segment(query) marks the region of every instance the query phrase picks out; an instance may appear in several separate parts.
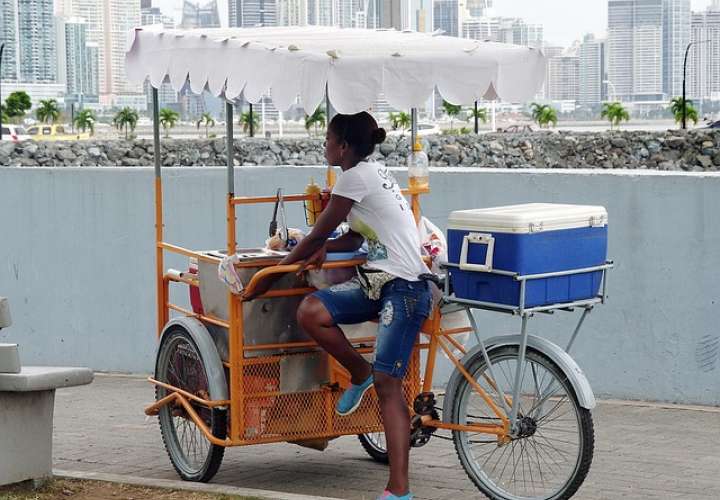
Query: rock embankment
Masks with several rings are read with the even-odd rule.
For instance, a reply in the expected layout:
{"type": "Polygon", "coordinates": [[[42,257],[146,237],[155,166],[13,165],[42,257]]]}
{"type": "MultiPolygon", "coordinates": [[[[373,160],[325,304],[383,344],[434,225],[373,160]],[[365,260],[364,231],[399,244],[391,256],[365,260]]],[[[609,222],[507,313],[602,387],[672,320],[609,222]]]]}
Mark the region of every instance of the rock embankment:
{"type": "MultiPolygon", "coordinates": [[[[611,169],[651,169],[681,171],[720,171],[720,131],[710,130],[679,131],[670,130],[662,132],[622,131],[597,133],[541,132],[518,134],[495,134],[451,136],[431,136],[423,139],[432,166],[442,167],[453,166],[509,168],[588,168],[611,169]]],[[[153,164],[153,148],[150,140],[121,141],[92,140],[72,142],[25,142],[17,144],[6,142],[0,143],[0,166],[149,166],[153,164]]],[[[322,139],[241,139],[235,141],[235,165],[318,165],[324,163],[322,139]]],[[[164,139],[161,144],[163,166],[184,166],[225,165],[225,143],[223,139],[200,140],[164,139]]],[[[409,136],[391,137],[378,147],[374,157],[390,166],[405,165],[409,147],[409,136]]]]}

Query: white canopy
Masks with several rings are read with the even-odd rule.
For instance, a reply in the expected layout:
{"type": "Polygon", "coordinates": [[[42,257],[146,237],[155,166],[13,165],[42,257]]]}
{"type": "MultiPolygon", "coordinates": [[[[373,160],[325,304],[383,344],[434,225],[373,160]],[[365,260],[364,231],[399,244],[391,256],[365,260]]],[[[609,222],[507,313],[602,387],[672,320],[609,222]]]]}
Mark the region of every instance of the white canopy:
{"type": "Polygon", "coordinates": [[[142,83],[147,76],[156,89],[168,77],[173,89],[180,90],[188,79],[192,92],[199,93],[206,87],[213,93],[233,100],[242,94],[250,103],[257,103],[269,90],[276,108],[286,111],[298,97],[306,112],[312,113],[322,101],[327,86],[330,101],[338,112],[349,114],[369,109],[381,93],[392,107],[399,109],[423,107],[436,86],[444,99],[454,104],[469,105],[478,100],[499,98],[513,103],[530,99],[539,91],[545,76],[545,58],[540,51],[525,47],[407,31],[350,29],[323,27],[300,27],[169,30],[154,26],[131,30],[126,56],[127,76],[132,83],[142,83]]]}

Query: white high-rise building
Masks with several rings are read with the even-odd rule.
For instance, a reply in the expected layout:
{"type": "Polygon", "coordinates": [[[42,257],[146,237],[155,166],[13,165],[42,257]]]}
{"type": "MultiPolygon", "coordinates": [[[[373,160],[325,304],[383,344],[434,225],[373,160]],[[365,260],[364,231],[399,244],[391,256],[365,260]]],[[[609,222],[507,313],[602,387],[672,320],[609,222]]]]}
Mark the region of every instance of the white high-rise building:
{"type": "Polygon", "coordinates": [[[544,47],[544,29],[542,25],[534,24],[528,24],[524,20],[516,18],[484,17],[480,18],[469,17],[462,21],[462,37],[480,40],[494,41],[538,48],[544,47]]]}
{"type": "Polygon", "coordinates": [[[461,31],[460,24],[460,6],[458,0],[434,0],[433,5],[433,30],[443,30],[446,36],[460,36],[461,31]]]}
{"type": "Polygon", "coordinates": [[[217,4],[217,0],[211,0],[204,4],[193,2],[189,0],[185,0],[183,4],[183,10],[182,19],[180,27],[184,29],[207,28],[219,28],[221,24],[217,4]]]}
{"type": "Polygon", "coordinates": [[[13,1],[8,2],[4,0],[0,2],[0,39],[5,42],[5,46],[3,54],[3,62],[0,74],[0,79],[7,81],[17,81],[19,72],[17,54],[18,47],[17,36],[17,4],[13,1]]]}
{"type": "Polygon", "coordinates": [[[547,96],[550,100],[561,101],[572,101],[577,102],[579,99],[579,81],[580,59],[577,52],[577,48],[574,47],[565,51],[560,55],[548,59],[548,75],[546,83],[547,92],[547,96]]]}
{"type": "Polygon", "coordinates": [[[87,39],[89,43],[97,44],[99,74],[98,84],[101,103],[108,105],[113,103],[116,96],[124,94],[137,94],[141,91],[141,87],[137,85],[132,85],[128,82],[125,71],[125,52],[127,40],[127,34],[130,29],[141,24],[140,2],[124,0],[66,0],[64,11],[65,16],[84,18],[87,24],[87,39]]]}
{"type": "Polygon", "coordinates": [[[58,76],[57,43],[52,0],[3,0],[0,4],[0,33],[2,40],[6,43],[3,56],[3,63],[2,78],[12,81],[18,81],[26,83],[56,83],[58,76]]]}
{"type": "Polygon", "coordinates": [[[278,0],[228,0],[229,16],[229,25],[232,27],[274,26],[276,26],[278,21],[278,0]]]}
{"type": "Polygon", "coordinates": [[[663,0],[608,0],[608,79],[613,85],[619,99],[635,101],[652,101],[664,99],[663,42],[663,0]]]}
{"type": "Polygon", "coordinates": [[[308,0],[278,0],[278,26],[304,26],[308,24],[308,0]]]}
{"type": "Polygon", "coordinates": [[[87,59],[88,55],[87,46],[87,24],[82,18],[70,18],[58,21],[60,35],[59,38],[63,43],[58,45],[60,51],[64,52],[64,56],[62,59],[64,62],[63,73],[64,80],[66,84],[67,94],[73,98],[81,95],[88,94],[88,76],[87,59]]]}
{"type": "Polygon", "coordinates": [[[607,78],[606,63],[606,40],[594,38],[594,34],[586,35],[579,48],[579,91],[578,100],[580,105],[587,106],[597,105],[605,99],[605,86],[604,82],[607,78]]]}
{"type": "Polygon", "coordinates": [[[663,27],[663,48],[664,92],[669,96],[679,96],[682,92],[682,75],[685,49],[690,41],[691,21],[691,9],[690,0],[664,0],[663,11],[664,22],[663,27]]]}
{"type": "Polygon", "coordinates": [[[334,25],[334,15],[335,9],[334,0],[308,0],[308,24],[322,26],[330,26],[334,25]]]}
{"type": "Polygon", "coordinates": [[[487,17],[489,13],[493,6],[493,0],[467,0],[467,9],[471,17],[487,17]]]}
{"type": "Polygon", "coordinates": [[[695,43],[690,50],[688,59],[687,78],[687,94],[690,99],[699,100],[720,100],[720,0],[716,0],[706,12],[694,13],[692,19],[691,41],[695,43]]]}

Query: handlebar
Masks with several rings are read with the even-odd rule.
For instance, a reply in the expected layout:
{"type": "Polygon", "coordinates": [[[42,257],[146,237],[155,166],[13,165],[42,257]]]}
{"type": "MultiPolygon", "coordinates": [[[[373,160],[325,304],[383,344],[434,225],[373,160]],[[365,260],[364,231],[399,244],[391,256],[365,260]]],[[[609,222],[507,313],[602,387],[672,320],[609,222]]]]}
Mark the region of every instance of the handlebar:
{"type": "MultiPolygon", "coordinates": [[[[301,270],[303,264],[289,264],[287,265],[278,265],[267,267],[255,273],[245,289],[245,293],[250,294],[252,293],[260,280],[270,275],[296,273],[301,270]]],[[[364,259],[354,259],[348,260],[325,262],[319,269],[336,269],[352,267],[363,264],[367,261],[364,259]]],[[[311,266],[306,270],[318,270],[317,266],[311,266]]],[[[257,298],[264,298],[273,292],[267,292],[269,293],[257,298]]]]}

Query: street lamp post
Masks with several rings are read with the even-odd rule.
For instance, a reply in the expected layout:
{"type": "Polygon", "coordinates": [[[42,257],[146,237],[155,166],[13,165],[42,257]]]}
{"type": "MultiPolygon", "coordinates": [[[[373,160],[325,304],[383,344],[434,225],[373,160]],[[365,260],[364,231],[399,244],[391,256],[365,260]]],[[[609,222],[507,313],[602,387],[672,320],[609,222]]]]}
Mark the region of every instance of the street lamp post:
{"type": "Polygon", "coordinates": [[[688,56],[690,49],[693,45],[710,42],[710,40],[702,40],[704,41],[691,42],[687,45],[684,58],[683,72],[682,95],[682,128],[684,131],[687,127],[687,115],[686,92],[686,72],[687,62],[688,56]]]}
{"type": "Polygon", "coordinates": [[[604,80],[603,83],[609,85],[612,89],[613,98],[613,102],[617,100],[617,95],[616,88],[612,81],[608,80],[604,80]]]}
{"type": "MultiPolygon", "coordinates": [[[[2,71],[2,56],[5,45],[5,43],[1,43],[0,46],[0,105],[2,102],[2,93],[1,89],[2,71]]],[[[0,108],[0,141],[2,141],[2,116],[1,105],[0,108]]]]}

